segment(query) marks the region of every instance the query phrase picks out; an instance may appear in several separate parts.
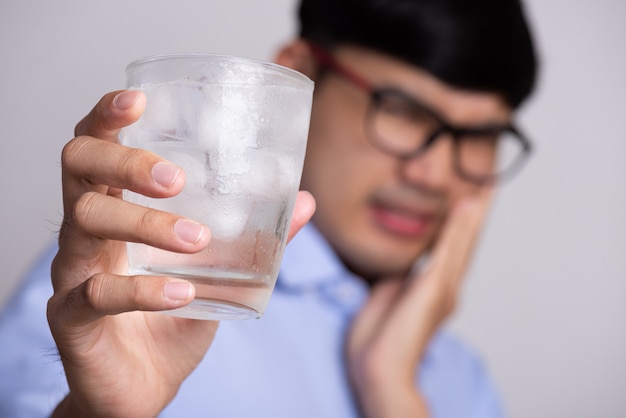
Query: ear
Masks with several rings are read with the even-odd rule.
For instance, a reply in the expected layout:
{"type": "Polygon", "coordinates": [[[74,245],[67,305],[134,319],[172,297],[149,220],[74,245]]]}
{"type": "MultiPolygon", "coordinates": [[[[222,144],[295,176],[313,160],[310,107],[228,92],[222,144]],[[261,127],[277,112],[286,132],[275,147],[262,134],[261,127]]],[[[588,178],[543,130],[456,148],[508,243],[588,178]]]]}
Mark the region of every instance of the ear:
{"type": "Polygon", "coordinates": [[[317,66],[309,47],[305,40],[297,39],[282,47],[278,52],[274,61],[278,64],[293,69],[302,73],[312,79],[314,79],[317,74],[317,66]]]}

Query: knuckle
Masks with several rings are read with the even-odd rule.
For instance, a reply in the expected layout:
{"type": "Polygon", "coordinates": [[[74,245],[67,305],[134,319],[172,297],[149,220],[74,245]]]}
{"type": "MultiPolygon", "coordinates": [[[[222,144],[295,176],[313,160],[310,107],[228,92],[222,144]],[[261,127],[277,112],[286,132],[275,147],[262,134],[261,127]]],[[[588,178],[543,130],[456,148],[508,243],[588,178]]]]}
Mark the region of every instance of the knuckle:
{"type": "Polygon", "coordinates": [[[79,197],[76,201],[73,208],[73,217],[79,225],[83,226],[89,223],[89,220],[96,214],[98,205],[99,205],[101,198],[101,194],[94,192],[86,192],[79,197]]]}
{"type": "Polygon", "coordinates": [[[125,149],[116,162],[116,172],[126,179],[128,188],[135,189],[143,189],[150,186],[153,182],[150,168],[156,161],[156,157],[150,152],[137,148],[125,147],[125,149]]]}
{"type": "Polygon", "coordinates": [[[104,299],[105,299],[106,287],[105,275],[101,273],[97,273],[85,282],[83,289],[83,300],[86,306],[97,312],[101,309],[104,299]]]}
{"type": "Polygon", "coordinates": [[[85,282],[82,298],[87,308],[100,314],[105,314],[109,315],[136,310],[145,310],[149,309],[150,294],[146,289],[146,283],[137,277],[127,277],[123,278],[119,277],[113,281],[107,281],[107,273],[97,273],[85,282]]]}
{"type": "Polygon", "coordinates": [[[76,124],[74,130],[74,134],[75,136],[79,136],[83,134],[87,130],[85,129],[86,121],[87,117],[85,117],[76,124]]]}
{"type": "Polygon", "coordinates": [[[63,167],[71,167],[74,161],[76,161],[82,153],[90,137],[84,136],[77,136],[68,142],[63,148],[61,155],[61,161],[63,167]]]}
{"type": "Polygon", "coordinates": [[[142,231],[147,232],[157,231],[162,224],[161,214],[157,211],[146,209],[138,219],[137,224],[137,228],[142,231]]]}
{"type": "Polygon", "coordinates": [[[140,149],[134,148],[126,148],[125,152],[121,156],[117,163],[117,170],[130,178],[132,173],[133,175],[134,170],[140,163],[144,155],[144,151],[140,149]]]}
{"type": "Polygon", "coordinates": [[[108,94],[105,94],[84,118],[79,121],[75,126],[74,130],[74,134],[77,136],[89,134],[92,129],[94,124],[101,125],[102,123],[101,119],[102,111],[104,106],[107,101],[108,94]]]}

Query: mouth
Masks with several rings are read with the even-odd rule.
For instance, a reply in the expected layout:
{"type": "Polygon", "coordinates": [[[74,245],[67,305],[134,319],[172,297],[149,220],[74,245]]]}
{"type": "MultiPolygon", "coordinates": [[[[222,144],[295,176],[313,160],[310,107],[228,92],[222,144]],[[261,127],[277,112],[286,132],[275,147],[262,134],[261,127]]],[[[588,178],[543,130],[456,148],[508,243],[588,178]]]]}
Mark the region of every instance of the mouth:
{"type": "Polygon", "coordinates": [[[372,216],[375,224],[380,228],[386,232],[399,237],[416,239],[425,236],[431,228],[436,218],[434,211],[399,203],[375,202],[371,206],[372,216]]]}

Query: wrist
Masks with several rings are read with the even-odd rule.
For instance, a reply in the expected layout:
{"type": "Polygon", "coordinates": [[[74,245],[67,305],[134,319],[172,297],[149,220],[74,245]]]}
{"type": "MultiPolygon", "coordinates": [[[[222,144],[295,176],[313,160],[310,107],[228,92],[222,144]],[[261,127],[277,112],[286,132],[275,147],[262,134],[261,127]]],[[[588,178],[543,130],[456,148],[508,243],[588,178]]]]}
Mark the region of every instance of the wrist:
{"type": "Polygon", "coordinates": [[[385,394],[376,394],[372,396],[367,396],[361,397],[361,408],[365,417],[370,418],[404,418],[408,417],[421,418],[426,418],[430,417],[426,403],[421,394],[414,390],[399,390],[394,393],[391,389],[385,394]]]}
{"type": "Polygon", "coordinates": [[[403,418],[407,417],[424,418],[430,417],[426,402],[413,381],[398,378],[392,379],[372,379],[371,375],[367,377],[359,379],[353,379],[353,385],[363,416],[369,418],[403,418]]]}

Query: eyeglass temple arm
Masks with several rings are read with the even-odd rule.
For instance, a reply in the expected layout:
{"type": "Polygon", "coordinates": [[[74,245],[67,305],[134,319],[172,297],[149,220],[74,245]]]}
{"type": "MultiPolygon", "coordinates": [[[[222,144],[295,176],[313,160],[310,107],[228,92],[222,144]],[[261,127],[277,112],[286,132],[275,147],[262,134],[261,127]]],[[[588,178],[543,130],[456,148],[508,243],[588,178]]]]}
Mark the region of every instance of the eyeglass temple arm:
{"type": "Polygon", "coordinates": [[[373,89],[372,85],[366,80],[362,78],[358,75],[350,71],[335,60],[325,49],[313,42],[307,41],[309,48],[315,59],[321,66],[336,72],[367,92],[371,92],[373,89]]]}

